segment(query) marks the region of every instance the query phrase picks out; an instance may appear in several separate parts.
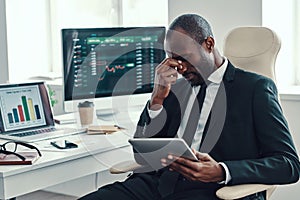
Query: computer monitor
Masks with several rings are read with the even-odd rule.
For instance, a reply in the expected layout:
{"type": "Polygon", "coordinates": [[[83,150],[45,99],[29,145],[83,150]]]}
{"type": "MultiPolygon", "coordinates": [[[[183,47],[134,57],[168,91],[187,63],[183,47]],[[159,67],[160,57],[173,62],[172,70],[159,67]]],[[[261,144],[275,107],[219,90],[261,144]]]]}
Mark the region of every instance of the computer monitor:
{"type": "Polygon", "coordinates": [[[165,35],[165,27],[115,27],[113,28],[92,28],[62,29],[62,33],[64,81],[64,106],[66,112],[71,112],[77,109],[78,103],[87,100],[93,101],[97,110],[97,114],[104,113],[104,110],[114,112],[115,110],[126,109],[132,106],[144,105],[149,98],[154,85],[154,80],[155,68],[166,56],[163,46],[165,35]]]}

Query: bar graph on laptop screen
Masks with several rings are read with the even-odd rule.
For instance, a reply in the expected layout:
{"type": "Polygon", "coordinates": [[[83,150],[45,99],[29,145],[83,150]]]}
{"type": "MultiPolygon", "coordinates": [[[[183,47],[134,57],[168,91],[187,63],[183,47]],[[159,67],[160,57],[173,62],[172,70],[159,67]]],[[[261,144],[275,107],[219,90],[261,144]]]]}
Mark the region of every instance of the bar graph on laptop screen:
{"type": "Polygon", "coordinates": [[[12,89],[0,89],[0,99],[1,113],[3,120],[3,124],[6,131],[14,130],[21,128],[28,128],[47,124],[44,117],[44,113],[40,96],[38,86],[27,86],[25,87],[16,87],[12,89]]]}

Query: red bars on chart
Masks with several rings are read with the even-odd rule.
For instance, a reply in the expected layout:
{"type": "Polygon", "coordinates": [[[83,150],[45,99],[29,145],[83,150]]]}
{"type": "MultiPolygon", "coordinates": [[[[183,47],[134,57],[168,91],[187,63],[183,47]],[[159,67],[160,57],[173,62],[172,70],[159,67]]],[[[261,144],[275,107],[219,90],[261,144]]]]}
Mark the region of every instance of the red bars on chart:
{"type": "Polygon", "coordinates": [[[38,105],[34,105],[33,102],[32,98],[27,98],[26,96],[22,96],[21,99],[22,104],[21,105],[17,105],[17,108],[12,108],[12,112],[11,112],[7,114],[9,123],[17,123],[27,121],[33,121],[41,118],[39,107],[38,105]]]}

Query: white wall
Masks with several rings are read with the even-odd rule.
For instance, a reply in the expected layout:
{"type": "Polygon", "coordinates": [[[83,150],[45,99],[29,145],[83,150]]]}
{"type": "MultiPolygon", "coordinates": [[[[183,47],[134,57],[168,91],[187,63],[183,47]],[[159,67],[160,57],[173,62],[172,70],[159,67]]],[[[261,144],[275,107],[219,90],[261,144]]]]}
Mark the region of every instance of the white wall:
{"type": "Polygon", "coordinates": [[[166,0],[150,0],[152,1],[146,0],[122,0],[122,6],[123,10],[122,11],[123,16],[122,20],[123,26],[167,26],[168,24],[168,1],[166,0]]]}
{"type": "Polygon", "coordinates": [[[288,0],[290,1],[282,0],[264,0],[262,5],[263,9],[262,22],[263,26],[271,27],[278,35],[281,39],[281,48],[279,53],[277,57],[275,69],[276,79],[277,85],[280,85],[282,87],[286,87],[296,84],[295,77],[294,79],[298,66],[296,60],[299,57],[296,51],[295,36],[297,34],[296,30],[300,29],[296,25],[295,16],[294,18],[296,10],[295,5],[295,1],[299,0],[288,0]],[[285,13],[278,15],[278,13],[282,13],[283,12],[285,13]]]}
{"type": "Polygon", "coordinates": [[[214,35],[216,39],[217,45],[221,52],[223,45],[223,41],[227,33],[233,28],[237,26],[258,26],[262,24],[262,0],[183,0],[169,0],[169,22],[170,22],[179,15],[185,13],[196,13],[202,16],[207,19],[210,23],[214,32],[214,35]]]}
{"type": "Polygon", "coordinates": [[[7,48],[7,44],[6,25],[6,17],[5,4],[5,0],[0,0],[0,42],[1,40],[0,47],[0,67],[1,71],[0,76],[0,83],[4,83],[8,81],[8,69],[7,48]]]}

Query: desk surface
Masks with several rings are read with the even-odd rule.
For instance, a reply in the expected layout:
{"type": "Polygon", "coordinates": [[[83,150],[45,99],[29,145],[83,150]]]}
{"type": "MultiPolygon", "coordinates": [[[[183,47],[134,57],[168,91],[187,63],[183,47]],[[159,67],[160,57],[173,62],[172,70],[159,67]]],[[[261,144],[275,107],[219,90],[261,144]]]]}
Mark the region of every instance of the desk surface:
{"type": "MultiPolygon", "coordinates": [[[[110,119],[99,120],[94,120],[94,124],[102,125],[115,124],[125,127],[127,129],[106,135],[87,135],[86,133],[37,142],[33,144],[41,150],[42,156],[32,165],[20,165],[0,166],[0,199],[7,199],[15,197],[62,183],[107,170],[116,163],[131,159],[134,159],[131,147],[127,140],[132,136],[135,129],[140,112],[140,109],[136,112],[128,112],[122,113],[110,119]],[[73,149],[60,150],[50,145],[50,142],[56,140],[63,140],[66,139],[79,145],[77,149],[73,149]]],[[[71,125],[62,125],[65,126],[79,126],[79,118],[78,113],[74,113],[78,123],[71,125]]]]}
{"type": "Polygon", "coordinates": [[[42,156],[32,165],[20,165],[0,166],[0,199],[7,199],[15,197],[61,183],[65,182],[109,169],[113,164],[133,158],[131,149],[127,139],[131,137],[132,133],[130,129],[129,135],[127,131],[121,131],[106,135],[88,135],[85,133],[56,139],[41,141],[33,144],[41,150],[42,156]],[[78,148],[74,149],[59,150],[50,145],[50,141],[57,140],[60,139],[67,139],[78,144],[78,148]]]}

